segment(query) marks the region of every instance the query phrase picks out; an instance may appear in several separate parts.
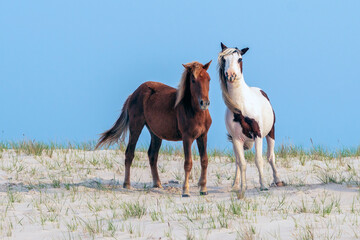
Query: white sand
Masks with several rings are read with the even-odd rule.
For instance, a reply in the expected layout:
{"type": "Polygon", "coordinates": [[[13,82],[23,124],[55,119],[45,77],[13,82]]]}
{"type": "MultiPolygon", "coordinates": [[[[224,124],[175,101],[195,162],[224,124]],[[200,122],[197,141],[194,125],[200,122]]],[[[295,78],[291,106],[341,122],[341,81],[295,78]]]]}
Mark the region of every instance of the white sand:
{"type": "MultiPolygon", "coordinates": [[[[91,152],[58,150],[51,156],[28,156],[9,150],[1,153],[0,165],[0,239],[148,239],[310,239],[360,239],[360,159],[327,160],[307,160],[303,167],[298,159],[281,159],[278,163],[279,174],[289,186],[279,188],[271,187],[268,192],[260,192],[257,169],[253,163],[248,163],[247,176],[248,189],[245,200],[237,200],[231,189],[235,166],[228,158],[210,158],[208,170],[208,196],[199,196],[199,190],[196,184],[201,171],[198,157],[194,162],[191,180],[191,198],[181,198],[181,183],[184,176],[182,156],[161,155],[159,161],[159,174],[165,189],[151,189],[152,180],[146,153],[137,153],[131,172],[132,190],[126,190],[122,188],[124,169],[124,153],[112,150],[91,152]],[[137,203],[145,214],[139,218],[126,212],[137,203]],[[329,177],[340,184],[331,183],[324,184],[325,177],[329,177]]],[[[265,181],[270,185],[272,178],[270,166],[265,164],[265,181]]]]}

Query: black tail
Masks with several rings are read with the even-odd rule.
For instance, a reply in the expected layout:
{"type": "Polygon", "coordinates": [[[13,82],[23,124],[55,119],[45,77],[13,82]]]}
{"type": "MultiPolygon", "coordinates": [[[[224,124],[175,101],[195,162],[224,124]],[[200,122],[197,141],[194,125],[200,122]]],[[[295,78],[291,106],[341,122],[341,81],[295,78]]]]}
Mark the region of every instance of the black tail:
{"type": "Polygon", "coordinates": [[[113,143],[118,141],[120,138],[120,141],[124,141],[129,127],[128,107],[131,95],[130,95],[125,102],[123,106],[122,111],[119,118],[118,119],[112,127],[112,128],[102,133],[95,148],[95,150],[103,146],[104,145],[109,145],[113,143]]]}

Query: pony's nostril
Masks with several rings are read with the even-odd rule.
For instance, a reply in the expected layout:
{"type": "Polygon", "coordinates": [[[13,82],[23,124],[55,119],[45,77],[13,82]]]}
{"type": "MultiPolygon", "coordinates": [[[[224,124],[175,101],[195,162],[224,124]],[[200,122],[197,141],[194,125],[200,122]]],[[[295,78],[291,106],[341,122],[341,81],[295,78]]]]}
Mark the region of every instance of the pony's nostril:
{"type": "Polygon", "coordinates": [[[208,107],[210,105],[210,101],[208,101],[207,103],[208,107]]]}
{"type": "Polygon", "coordinates": [[[200,104],[202,107],[203,104],[203,100],[200,100],[200,104]]]}

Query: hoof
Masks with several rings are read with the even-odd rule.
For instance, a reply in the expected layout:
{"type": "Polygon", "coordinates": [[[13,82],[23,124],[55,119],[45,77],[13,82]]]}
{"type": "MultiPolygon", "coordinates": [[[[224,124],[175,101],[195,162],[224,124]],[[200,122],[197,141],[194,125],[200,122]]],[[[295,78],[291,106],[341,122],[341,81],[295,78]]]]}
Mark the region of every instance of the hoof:
{"type": "Polygon", "coordinates": [[[281,187],[286,186],[285,182],[281,181],[276,183],[274,181],[271,185],[271,187],[281,187]]]}
{"type": "Polygon", "coordinates": [[[282,181],[278,182],[276,184],[277,187],[281,187],[286,186],[286,183],[282,181]]]}
{"type": "Polygon", "coordinates": [[[244,199],[245,195],[245,192],[237,192],[237,198],[240,199],[244,199]]]}
{"type": "Polygon", "coordinates": [[[182,194],[182,197],[190,197],[190,194],[182,194]]]}
{"type": "Polygon", "coordinates": [[[131,185],[129,184],[124,183],[123,186],[123,188],[128,189],[132,188],[131,187],[131,185]]]}
{"type": "Polygon", "coordinates": [[[234,183],[234,185],[233,183],[230,191],[233,192],[239,192],[240,190],[241,189],[239,184],[234,183]]]}
{"type": "Polygon", "coordinates": [[[155,184],[154,183],[153,188],[158,188],[162,189],[163,188],[161,184],[155,184]]]}
{"type": "Polygon", "coordinates": [[[208,195],[208,192],[206,191],[202,192],[200,192],[200,194],[201,196],[208,195]]]}
{"type": "Polygon", "coordinates": [[[269,189],[265,187],[260,187],[260,191],[268,191],[269,189]]]}
{"type": "Polygon", "coordinates": [[[231,189],[230,192],[238,193],[240,189],[240,188],[236,189],[231,189]]]}

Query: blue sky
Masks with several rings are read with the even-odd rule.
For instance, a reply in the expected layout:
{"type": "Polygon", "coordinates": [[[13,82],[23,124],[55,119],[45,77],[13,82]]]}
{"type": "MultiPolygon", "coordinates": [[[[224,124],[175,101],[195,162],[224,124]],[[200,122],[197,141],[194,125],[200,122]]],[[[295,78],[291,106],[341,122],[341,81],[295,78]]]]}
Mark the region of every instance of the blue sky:
{"type": "MultiPolygon", "coordinates": [[[[210,89],[212,124],[208,138],[210,147],[231,148],[231,144],[226,141],[224,118],[225,106],[222,100],[217,74],[216,62],[221,40],[228,46],[247,47],[251,48],[244,57],[244,77],[248,85],[262,88],[269,96],[277,115],[276,130],[277,144],[289,143],[310,147],[310,137],[317,144],[330,147],[357,146],[360,141],[360,112],[358,108],[360,84],[360,0],[337,1],[217,1],[15,1],[0,0],[0,141],[30,139],[45,141],[84,141],[97,139],[98,134],[109,128],[117,118],[126,97],[145,81],[160,81],[176,88],[183,69],[181,64],[196,60],[203,63],[213,60],[209,73],[212,79],[210,89]]],[[[139,144],[148,144],[149,135],[144,128],[139,144]]]]}

